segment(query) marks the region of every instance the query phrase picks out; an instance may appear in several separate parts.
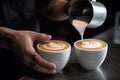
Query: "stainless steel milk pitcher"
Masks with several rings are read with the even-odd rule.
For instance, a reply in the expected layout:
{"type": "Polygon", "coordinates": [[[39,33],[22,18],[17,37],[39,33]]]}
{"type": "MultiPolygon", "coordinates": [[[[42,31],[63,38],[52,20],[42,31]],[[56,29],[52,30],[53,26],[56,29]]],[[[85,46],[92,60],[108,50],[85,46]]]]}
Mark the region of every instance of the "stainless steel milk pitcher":
{"type": "Polygon", "coordinates": [[[72,24],[73,19],[74,20],[75,19],[86,22],[87,24],[88,22],[88,26],[87,27],[91,28],[95,28],[101,26],[104,22],[106,18],[107,14],[107,12],[106,8],[102,3],[98,2],[95,0],[76,0],[70,7],[68,11],[69,19],[72,24]]]}

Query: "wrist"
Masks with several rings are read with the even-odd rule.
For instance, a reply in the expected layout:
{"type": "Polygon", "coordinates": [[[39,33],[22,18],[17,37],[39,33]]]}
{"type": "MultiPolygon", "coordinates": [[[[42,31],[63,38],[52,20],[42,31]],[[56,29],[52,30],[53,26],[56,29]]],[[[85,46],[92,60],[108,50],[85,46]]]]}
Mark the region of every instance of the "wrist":
{"type": "Polygon", "coordinates": [[[64,5],[64,11],[66,15],[68,15],[70,6],[70,2],[69,1],[65,3],[67,4],[64,5]]]}
{"type": "Polygon", "coordinates": [[[0,43],[2,43],[2,45],[0,47],[2,48],[11,49],[12,47],[14,36],[15,30],[9,29],[4,27],[0,27],[0,43]]]}

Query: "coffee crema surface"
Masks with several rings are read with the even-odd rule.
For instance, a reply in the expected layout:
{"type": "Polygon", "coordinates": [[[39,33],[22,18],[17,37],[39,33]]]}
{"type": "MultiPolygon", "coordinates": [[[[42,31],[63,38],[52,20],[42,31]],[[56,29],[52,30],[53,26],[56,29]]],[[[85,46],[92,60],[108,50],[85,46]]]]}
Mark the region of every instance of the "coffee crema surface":
{"type": "Polygon", "coordinates": [[[75,44],[78,48],[88,50],[95,50],[104,48],[106,48],[104,47],[108,45],[103,41],[95,39],[84,39],[83,41],[81,40],[79,41],[75,44]]]}
{"type": "Polygon", "coordinates": [[[39,43],[39,49],[49,51],[59,51],[68,49],[70,45],[66,42],[61,40],[52,40],[48,41],[39,43]]]}

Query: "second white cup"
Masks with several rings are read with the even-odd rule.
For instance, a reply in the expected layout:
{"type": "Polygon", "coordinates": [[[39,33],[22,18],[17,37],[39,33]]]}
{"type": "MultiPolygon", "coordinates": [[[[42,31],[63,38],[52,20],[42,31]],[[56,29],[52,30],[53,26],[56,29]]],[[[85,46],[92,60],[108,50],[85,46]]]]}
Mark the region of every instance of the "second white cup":
{"type": "Polygon", "coordinates": [[[75,52],[80,65],[84,68],[88,70],[93,70],[97,69],[101,66],[105,59],[107,54],[108,48],[108,44],[105,42],[101,40],[95,39],[84,39],[82,43],[82,40],[79,40],[74,43],[75,52]]]}

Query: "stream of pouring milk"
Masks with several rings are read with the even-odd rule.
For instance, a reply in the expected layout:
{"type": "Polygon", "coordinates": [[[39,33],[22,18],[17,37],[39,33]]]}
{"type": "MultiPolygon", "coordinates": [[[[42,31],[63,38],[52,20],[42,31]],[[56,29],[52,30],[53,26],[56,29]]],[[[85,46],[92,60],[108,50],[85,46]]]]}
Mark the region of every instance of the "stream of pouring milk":
{"type": "Polygon", "coordinates": [[[83,40],[83,36],[86,28],[88,24],[87,22],[86,24],[86,22],[75,19],[72,21],[72,24],[79,33],[81,37],[82,42],[83,40]]]}

